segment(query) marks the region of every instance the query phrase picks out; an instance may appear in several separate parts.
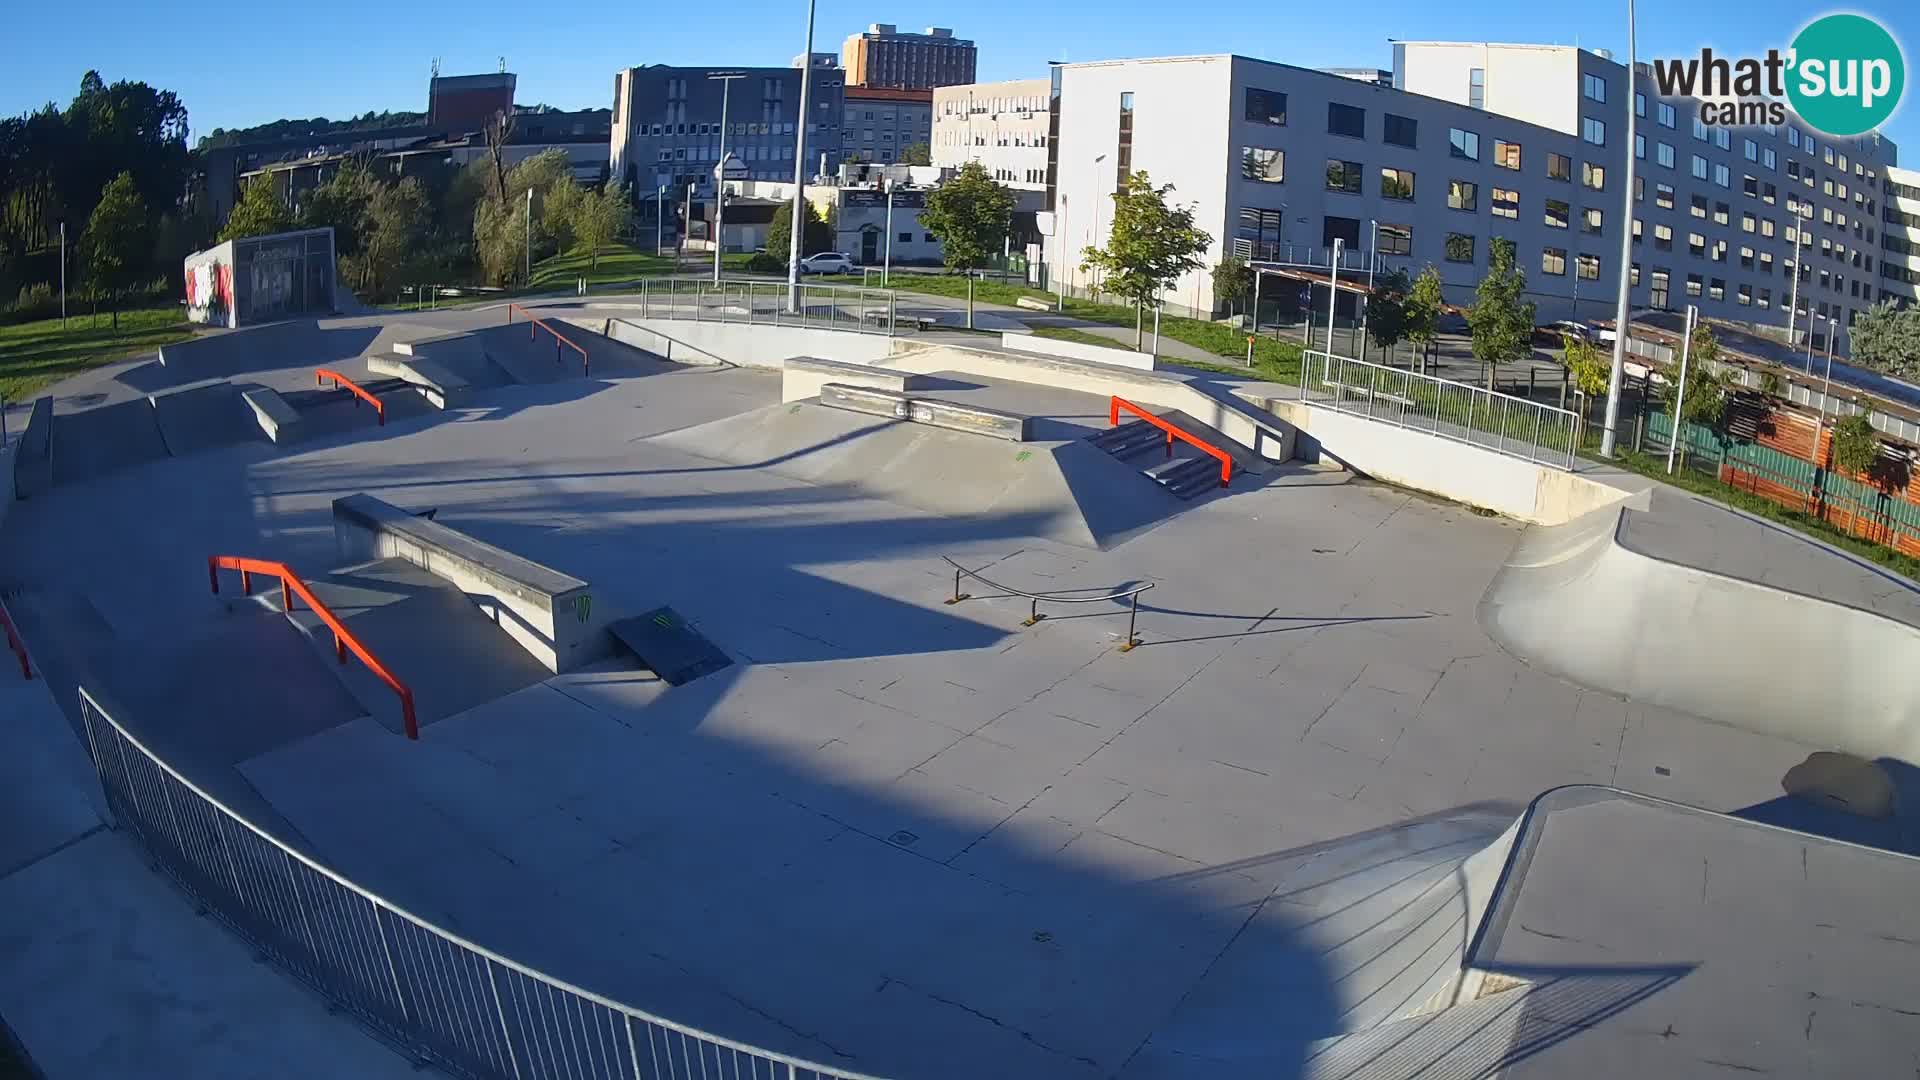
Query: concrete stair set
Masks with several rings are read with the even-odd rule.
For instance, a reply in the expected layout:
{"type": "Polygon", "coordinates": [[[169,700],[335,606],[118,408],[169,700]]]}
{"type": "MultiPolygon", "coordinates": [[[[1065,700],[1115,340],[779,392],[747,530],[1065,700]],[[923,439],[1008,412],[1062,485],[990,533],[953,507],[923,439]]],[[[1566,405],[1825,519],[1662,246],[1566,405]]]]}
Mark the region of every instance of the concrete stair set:
{"type": "MultiPolygon", "coordinates": [[[[1141,472],[1179,498],[1188,500],[1219,485],[1220,461],[1192,450],[1176,439],[1173,457],[1141,468],[1141,472]]],[[[1151,451],[1162,450],[1167,442],[1166,432],[1140,419],[1115,426],[1087,440],[1119,460],[1139,459],[1151,451]]]]}

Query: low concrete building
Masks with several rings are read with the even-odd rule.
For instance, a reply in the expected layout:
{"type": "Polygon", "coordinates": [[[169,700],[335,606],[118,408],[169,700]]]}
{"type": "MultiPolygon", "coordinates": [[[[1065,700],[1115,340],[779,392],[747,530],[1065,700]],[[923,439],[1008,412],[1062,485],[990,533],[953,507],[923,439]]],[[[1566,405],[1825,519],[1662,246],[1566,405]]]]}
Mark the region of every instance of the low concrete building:
{"type": "Polygon", "coordinates": [[[849,86],[845,90],[844,159],[884,164],[904,161],[907,148],[917,145],[931,149],[932,90],[891,89],[849,86]]]}
{"type": "Polygon", "coordinates": [[[329,227],[230,240],[187,256],[184,261],[185,295],[188,317],[193,322],[231,328],[300,315],[325,314],[337,311],[337,281],[333,229],[329,227]]]}

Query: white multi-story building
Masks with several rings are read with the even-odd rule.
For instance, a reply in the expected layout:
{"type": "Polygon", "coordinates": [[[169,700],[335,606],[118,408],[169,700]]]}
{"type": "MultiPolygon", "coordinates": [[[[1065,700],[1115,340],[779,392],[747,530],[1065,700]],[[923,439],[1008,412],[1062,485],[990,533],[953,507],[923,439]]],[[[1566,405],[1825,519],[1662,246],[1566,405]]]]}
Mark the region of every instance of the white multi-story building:
{"type": "Polygon", "coordinates": [[[845,90],[845,116],[842,131],[844,160],[858,160],[871,163],[890,164],[902,161],[908,146],[931,144],[932,91],[848,86],[845,90]]]}
{"type": "Polygon", "coordinates": [[[1881,290],[1884,297],[1905,304],[1920,299],[1920,172],[1891,166],[1885,170],[1883,185],[1881,290]]]}
{"type": "Polygon", "coordinates": [[[1047,182],[1050,80],[1044,78],[990,83],[976,83],[936,88],[933,92],[933,127],[932,164],[955,169],[969,162],[979,162],[993,177],[1018,192],[1043,192],[1047,182]]]}
{"type": "Polygon", "coordinates": [[[1789,298],[1797,299],[1796,332],[1812,317],[1848,319],[1879,297],[1881,174],[1895,160],[1893,144],[1875,134],[1831,141],[1793,119],[1774,128],[1725,129],[1700,125],[1691,100],[1660,101],[1644,70],[1629,93],[1626,68],[1595,52],[1557,47],[1395,43],[1394,88],[1303,68],[1228,55],[1072,64],[1057,67],[1059,115],[1048,261],[1078,287],[1080,251],[1103,240],[1113,192],[1128,170],[1144,170],[1194,208],[1198,224],[1213,236],[1207,268],[1187,275],[1167,298],[1169,305],[1210,311],[1210,267],[1227,254],[1278,262],[1324,262],[1336,237],[1363,262],[1376,244],[1380,266],[1437,267],[1451,303],[1469,303],[1495,239],[1513,243],[1540,320],[1612,317],[1625,208],[1626,109],[1639,113],[1631,275],[1634,307],[1677,308],[1695,302],[1707,316],[1765,327],[1787,325],[1789,298]],[[1794,286],[1795,241],[1808,253],[1794,286]]]}

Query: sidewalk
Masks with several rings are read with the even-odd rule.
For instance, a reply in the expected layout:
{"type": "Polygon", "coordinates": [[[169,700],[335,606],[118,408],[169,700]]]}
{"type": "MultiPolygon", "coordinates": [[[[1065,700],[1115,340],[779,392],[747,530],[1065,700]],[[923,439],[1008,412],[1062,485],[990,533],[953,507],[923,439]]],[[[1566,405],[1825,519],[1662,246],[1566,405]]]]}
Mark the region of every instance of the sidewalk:
{"type": "Polygon", "coordinates": [[[99,788],[85,749],[40,678],[24,682],[10,666],[0,676],[0,810],[0,1011],[38,1067],[51,1080],[66,1078],[185,1076],[247,1080],[262,1076],[327,1078],[346,1076],[418,1080],[411,1063],[277,969],[256,959],[251,949],[214,919],[198,915],[188,899],[156,871],[130,835],[107,828],[99,788]]]}

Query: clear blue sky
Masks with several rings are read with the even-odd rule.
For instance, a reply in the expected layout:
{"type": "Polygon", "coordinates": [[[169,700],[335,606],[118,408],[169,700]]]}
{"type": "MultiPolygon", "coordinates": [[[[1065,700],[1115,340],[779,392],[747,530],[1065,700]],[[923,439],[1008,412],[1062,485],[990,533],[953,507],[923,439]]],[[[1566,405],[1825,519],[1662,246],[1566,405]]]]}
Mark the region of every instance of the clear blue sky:
{"type": "MultiPolygon", "coordinates": [[[[66,104],[88,67],[109,79],[134,78],[179,92],[189,109],[194,135],[287,117],[342,116],[383,109],[424,109],[430,65],[437,56],[446,75],[494,71],[502,55],[519,78],[519,101],[567,108],[608,107],[614,70],[648,63],[782,65],[803,50],[805,0],[727,0],[712,4],[678,4],[657,0],[592,0],[536,5],[520,0],[339,0],[318,6],[215,0],[184,6],[137,0],[16,4],[4,19],[11,42],[0,78],[0,115],[12,115],[51,100],[66,104]]],[[[1554,42],[1625,50],[1625,3],[1586,4],[1552,0],[1500,0],[1477,5],[1414,0],[1274,4],[1268,0],[1170,4],[1163,0],[1074,0],[1060,5],[1017,0],[820,0],[814,47],[837,51],[841,39],[877,20],[913,29],[942,24],[979,43],[982,80],[1044,75],[1044,61],[1231,52],[1305,66],[1391,66],[1388,38],[1554,42]]],[[[1830,10],[1854,10],[1877,18],[1901,40],[1909,66],[1907,99],[1885,130],[1904,150],[1902,164],[1920,166],[1920,9],[1909,0],[1877,0],[1850,6],[1775,0],[1708,0],[1684,5],[1641,0],[1640,56],[1695,54],[1703,44],[1735,57],[1786,44],[1801,24],[1830,10]]]]}

